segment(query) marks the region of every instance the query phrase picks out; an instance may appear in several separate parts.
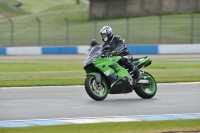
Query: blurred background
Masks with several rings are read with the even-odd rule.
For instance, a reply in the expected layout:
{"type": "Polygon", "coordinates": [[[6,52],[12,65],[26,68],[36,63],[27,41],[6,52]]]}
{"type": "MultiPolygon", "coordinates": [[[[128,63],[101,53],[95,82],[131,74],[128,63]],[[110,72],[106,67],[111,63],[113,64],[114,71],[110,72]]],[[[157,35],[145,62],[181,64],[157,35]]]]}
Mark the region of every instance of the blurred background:
{"type": "Polygon", "coordinates": [[[0,0],[0,47],[35,46],[74,46],[89,45],[92,39],[96,39],[99,44],[103,43],[98,33],[102,26],[109,25],[113,28],[114,34],[122,36],[125,40],[126,44],[136,45],[137,44],[200,44],[200,0],[123,0],[55,0],[0,0]]]}

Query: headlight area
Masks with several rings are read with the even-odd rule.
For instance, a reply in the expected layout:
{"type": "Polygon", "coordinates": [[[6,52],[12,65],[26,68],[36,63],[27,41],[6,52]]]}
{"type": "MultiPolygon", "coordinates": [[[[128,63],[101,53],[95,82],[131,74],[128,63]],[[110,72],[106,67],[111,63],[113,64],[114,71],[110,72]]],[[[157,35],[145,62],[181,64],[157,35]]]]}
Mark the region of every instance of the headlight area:
{"type": "Polygon", "coordinates": [[[93,61],[94,63],[96,60],[96,58],[91,58],[87,60],[84,62],[84,70],[87,70],[95,68],[94,67],[93,61]]]}
{"type": "Polygon", "coordinates": [[[84,70],[87,70],[85,71],[90,70],[91,70],[95,68],[94,64],[90,63],[92,64],[89,64],[85,66],[84,65],[84,70]]]}

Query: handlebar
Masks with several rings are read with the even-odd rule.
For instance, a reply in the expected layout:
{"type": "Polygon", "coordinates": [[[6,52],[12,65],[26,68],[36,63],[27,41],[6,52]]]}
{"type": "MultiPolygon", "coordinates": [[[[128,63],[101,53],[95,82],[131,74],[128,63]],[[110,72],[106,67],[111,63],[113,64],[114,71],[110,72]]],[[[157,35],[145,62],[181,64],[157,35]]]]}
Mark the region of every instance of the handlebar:
{"type": "Polygon", "coordinates": [[[106,52],[104,53],[103,51],[101,57],[104,58],[104,57],[108,57],[108,58],[112,56],[112,53],[110,52],[106,52]]]}

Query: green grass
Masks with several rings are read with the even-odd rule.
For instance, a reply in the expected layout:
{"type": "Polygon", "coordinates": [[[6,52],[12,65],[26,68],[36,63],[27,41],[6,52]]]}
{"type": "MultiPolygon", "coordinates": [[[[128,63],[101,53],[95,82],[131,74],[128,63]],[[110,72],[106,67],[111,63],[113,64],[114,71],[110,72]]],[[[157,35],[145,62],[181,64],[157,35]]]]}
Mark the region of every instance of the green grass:
{"type": "Polygon", "coordinates": [[[198,120],[181,120],[167,121],[163,121],[143,122],[132,122],[110,123],[90,124],[68,125],[55,126],[37,127],[16,128],[0,128],[0,132],[5,133],[153,133],[157,132],[176,131],[199,131],[200,129],[200,119],[196,119],[198,120]]]}
{"type": "MultiPolygon", "coordinates": [[[[44,86],[73,85],[83,85],[85,78],[86,74],[83,68],[83,64],[84,60],[80,59],[72,60],[65,60],[61,59],[55,60],[48,60],[43,59],[39,60],[15,60],[14,62],[8,61],[1,62],[0,69],[0,87],[13,86],[44,86]]],[[[153,75],[157,82],[195,82],[199,81],[200,77],[200,72],[199,70],[200,66],[200,62],[197,60],[179,59],[181,60],[175,59],[153,59],[153,64],[148,67],[143,69],[153,75]]]]}
{"type": "Polygon", "coordinates": [[[196,60],[180,59],[182,60],[174,59],[154,59],[153,62],[152,66],[150,66],[147,68],[145,69],[154,75],[158,83],[159,82],[186,82],[199,81],[200,77],[200,73],[199,71],[200,65],[200,61],[196,60]]]}
{"type": "MultiPolygon", "coordinates": [[[[23,3],[24,5],[23,4],[22,9],[27,11],[31,13],[38,13],[46,10],[50,10],[49,9],[58,7],[62,5],[74,5],[76,4],[76,0],[56,0],[58,1],[52,0],[30,0],[32,1],[28,0],[17,0],[23,3]]],[[[65,9],[66,10],[68,10],[67,6],[65,9]]],[[[82,1],[80,0],[81,2],[82,4],[82,1]]]]}
{"type": "Polygon", "coordinates": [[[11,17],[16,16],[27,14],[27,12],[20,10],[15,9],[13,6],[14,5],[18,3],[14,0],[10,0],[8,3],[2,3],[2,1],[0,1],[0,16],[1,14],[7,17],[11,17]]]}
{"type": "MultiPolygon", "coordinates": [[[[49,1],[43,0],[30,0],[32,1],[28,0],[7,0],[6,4],[4,1],[5,0],[0,0],[0,4],[2,5],[2,4],[6,5],[10,8],[11,8],[19,2],[21,2],[23,4],[20,8],[23,10],[28,12],[32,14],[41,12],[51,8],[54,7],[62,5],[72,5],[76,4],[76,0],[57,0],[59,1],[51,0],[47,0],[49,1]]],[[[10,10],[8,9],[7,11],[9,12],[10,10]]],[[[17,12],[17,10],[12,10],[15,11],[17,12]]],[[[82,4],[82,1],[81,2],[82,4]]]]}
{"type": "MultiPolygon", "coordinates": [[[[131,34],[127,35],[127,23],[126,19],[122,18],[111,19],[105,20],[98,20],[95,27],[94,21],[89,20],[89,10],[87,5],[82,1],[77,5],[75,0],[61,0],[57,1],[53,0],[45,1],[47,0],[18,0],[23,3],[22,9],[27,12],[29,12],[29,14],[17,16],[11,18],[14,23],[14,46],[23,46],[38,45],[38,23],[36,20],[38,17],[41,21],[41,45],[45,46],[58,45],[88,45],[92,38],[96,38],[99,43],[102,42],[99,35],[99,31],[102,26],[109,25],[113,27],[114,33],[120,35],[125,39],[128,44],[159,44],[159,20],[158,16],[154,16],[134,17],[130,18],[129,24],[130,24],[128,28],[130,33],[131,34]],[[65,17],[69,20],[69,40],[70,44],[67,44],[66,24],[65,17]]],[[[163,38],[162,43],[181,44],[190,44],[191,35],[190,31],[191,27],[191,19],[189,14],[178,14],[174,15],[163,15],[163,38]]],[[[0,25],[0,46],[11,46],[11,42],[10,23],[8,20],[3,20],[0,25]]],[[[194,43],[200,43],[199,35],[200,37],[200,13],[194,13],[194,43]]]]}

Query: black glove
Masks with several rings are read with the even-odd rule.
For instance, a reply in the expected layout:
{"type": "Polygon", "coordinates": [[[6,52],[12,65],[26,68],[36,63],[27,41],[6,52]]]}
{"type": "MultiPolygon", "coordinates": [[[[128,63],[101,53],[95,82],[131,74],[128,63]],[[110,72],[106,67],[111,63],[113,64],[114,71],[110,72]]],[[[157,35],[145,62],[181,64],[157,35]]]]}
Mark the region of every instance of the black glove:
{"type": "Polygon", "coordinates": [[[102,54],[102,57],[108,57],[108,58],[117,54],[115,53],[117,52],[113,51],[111,52],[107,52],[104,54],[102,54]]]}
{"type": "Polygon", "coordinates": [[[112,51],[111,54],[112,56],[116,55],[117,52],[116,51],[112,51]]]}

